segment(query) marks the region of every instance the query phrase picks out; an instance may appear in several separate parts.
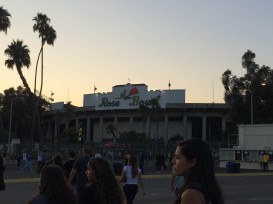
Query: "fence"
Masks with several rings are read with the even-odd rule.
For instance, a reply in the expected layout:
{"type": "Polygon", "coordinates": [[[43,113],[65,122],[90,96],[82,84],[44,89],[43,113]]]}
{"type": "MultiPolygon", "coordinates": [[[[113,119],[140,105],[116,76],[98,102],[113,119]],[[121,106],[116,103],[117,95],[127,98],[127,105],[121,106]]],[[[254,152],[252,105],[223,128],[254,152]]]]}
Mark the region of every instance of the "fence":
{"type": "MultiPolygon", "coordinates": [[[[98,151],[109,156],[113,160],[117,159],[121,159],[121,154],[122,156],[127,152],[133,153],[135,154],[139,154],[139,152],[143,152],[146,159],[153,160],[156,154],[162,154],[166,158],[175,151],[176,145],[175,143],[168,142],[164,143],[164,140],[159,139],[157,140],[153,140],[137,142],[119,142],[114,144],[104,143],[99,143],[77,144],[34,144],[31,149],[27,149],[27,144],[13,144],[11,157],[16,157],[18,154],[22,154],[23,151],[26,150],[33,152],[35,158],[35,153],[39,150],[43,151],[49,155],[54,155],[52,154],[60,153],[65,156],[67,155],[70,150],[75,151],[77,155],[80,155],[82,147],[86,146],[90,147],[93,154],[98,151]]],[[[2,144],[0,147],[3,151],[7,152],[9,147],[2,144]]]]}
{"type": "MultiPolygon", "coordinates": [[[[116,160],[123,159],[123,155],[124,155],[128,152],[136,154],[143,152],[146,160],[154,160],[157,154],[162,154],[166,158],[170,157],[171,154],[175,152],[176,147],[176,143],[168,141],[166,142],[162,139],[156,139],[152,140],[137,142],[118,142],[114,144],[112,143],[99,143],[77,144],[45,144],[47,143],[39,144],[34,144],[31,149],[27,149],[27,144],[13,144],[12,153],[11,157],[15,158],[18,154],[22,154],[23,151],[26,150],[32,151],[34,159],[35,158],[37,151],[40,150],[44,151],[49,156],[57,153],[61,153],[65,157],[67,156],[69,151],[71,150],[75,151],[77,155],[81,155],[81,150],[83,146],[89,146],[93,154],[98,151],[108,156],[111,160],[116,160]]],[[[218,151],[222,144],[215,143],[211,143],[213,151],[218,151]]],[[[7,146],[0,144],[0,150],[3,149],[7,152],[7,146]]]]}

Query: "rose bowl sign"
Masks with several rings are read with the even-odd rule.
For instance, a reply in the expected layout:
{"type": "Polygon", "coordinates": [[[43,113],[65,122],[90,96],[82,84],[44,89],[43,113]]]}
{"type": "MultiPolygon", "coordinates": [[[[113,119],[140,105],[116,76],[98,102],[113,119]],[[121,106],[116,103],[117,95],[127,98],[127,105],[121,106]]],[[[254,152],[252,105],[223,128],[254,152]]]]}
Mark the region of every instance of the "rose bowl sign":
{"type": "Polygon", "coordinates": [[[170,90],[160,91],[162,90],[148,91],[147,86],[144,84],[132,85],[134,84],[127,84],[123,85],[114,86],[112,92],[104,93],[84,94],[84,106],[95,106],[95,110],[119,109],[138,109],[142,105],[150,107],[155,99],[159,103],[162,108],[166,108],[166,103],[185,103],[185,90],[170,90]]]}

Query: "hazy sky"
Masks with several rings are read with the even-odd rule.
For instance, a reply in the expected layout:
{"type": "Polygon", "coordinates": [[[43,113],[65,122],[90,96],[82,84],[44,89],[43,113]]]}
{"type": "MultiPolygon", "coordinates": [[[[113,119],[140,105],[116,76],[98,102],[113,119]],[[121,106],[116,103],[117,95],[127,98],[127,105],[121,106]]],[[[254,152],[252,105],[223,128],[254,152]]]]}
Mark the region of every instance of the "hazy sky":
{"type": "Polygon", "coordinates": [[[44,83],[43,94],[50,96],[51,91],[54,92],[54,102],[71,100],[73,105],[83,106],[83,94],[93,93],[93,88],[95,84],[99,92],[112,92],[112,86],[129,83],[145,83],[149,89],[168,89],[168,82],[171,81],[171,89],[186,89],[186,103],[192,103],[223,102],[224,89],[220,78],[225,70],[230,69],[236,76],[242,76],[245,72],[241,65],[241,57],[249,49],[256,53],[256,63],[273,67],[273,1],[247,0],[220,1],[188,0],[95,0],[2,0],[0,4],[12,14],[11,27],[6,35],[0,32],[0,92],[8,88],[23,85],[15,69],[10,70],[3,64],[8,57],[4,55],[4,51],[13,39],[23,40],[30,50],[32,64],[30,68],[23,68],[23,72],[32,90],[34,86],[34,76],[35,66],[40,46],[40,40],[37,33],[33,32],[34,17],[39,13],[45,13],[51,20],[51,24],[57,32],[57,38],[53,47],[46,45],[44,51],[44,83]]]}

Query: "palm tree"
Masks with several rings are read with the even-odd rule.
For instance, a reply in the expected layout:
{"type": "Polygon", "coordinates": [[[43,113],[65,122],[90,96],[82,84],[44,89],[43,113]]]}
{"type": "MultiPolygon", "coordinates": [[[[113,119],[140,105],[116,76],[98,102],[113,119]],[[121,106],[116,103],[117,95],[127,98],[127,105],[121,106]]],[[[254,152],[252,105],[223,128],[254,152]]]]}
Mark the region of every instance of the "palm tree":
{"type": "Polygon", "coordinates": [[[3,7],[4,6],[0,7],[0,29],[1,33],[2,31],[6,33],[4,34],[7,34],[7,30],[10,26],[11,25],[10,20],[11,15],[10,15],[8,11],[3,8],[3,7]]]}
{"type": "MultiPolygon", "coordinates": [[[[57,113],[55,115],[55,125],[57,129],[57,134],[56,136],[54,132],[53,138],[54,137],[52,141],[50,142],[53,144],[56,142],[55,137],[57,137],[61,138],[62,134],[63,135],[65,136],[68,134],[65,134],[71,131],[70,122],[74,115],[74,111],[75,107],[76,106],[72,105],[71,101],[70,101],[66,103],[68,104],[64,104],[63,109],[64,110],[57,111],[57,113]],[[62,131],[61,133],[60,131],[60,123],[64,118],[66,122],[65,130],[64,128],[62,131]]],[[[62,138],[64,140],[61,142],[64,142],[69,138],[62,138]]]]}
{"type": "Polygon", "coordinates": [[[106,128],[108,135],[110,133],[113,137],[113,142],[116,143],[117,139],[116,133],[114,133],[118,130],[117,129],[114,125],[108,125],[106,128]]]}
{"type": "Polygon", "coordinates": [[[23,77],[22,69],[25,65],[28,69],[29,68],[31,63],[29,54],[30,52],[27,46],[22,43],[24,42],[20,40],[14,41],[13,39],[13,41],[4,52],[8,57],[8,58],[5,62],[5,64],[9,69],[13,69],[14,65],[26,89],[27,93],[31,98],[34,96],[24,76],[23,77]]]}
{"type": "Polygon", "coordinates": [[[5,61],[5,65],[10,69],[13,69],[14,65],[26,89],[29,96],[32,96],[33,94],[24,76],[23,77],[22,69],[25,65],[28,69],[29,68],[31,64],[29,52],[30,54],[30,52],[27,45],[24,45],[22,40],[12,41],[12,42],[4,52],[8,57],[9,58],[5,61]]]}
{"type": "Polygon", "coordinates": [[[36,91],[36,87],[37,73],[37,69],[40,56],[41,56],[41,84],[40,88],[39,97],[41,97],[43,85],[43,48],[46,42],[49,45],[54,45],[54,41],[56,40],[56,32],[53,28],[53,27],[49,25],[50,21],[51,21],[50,18],[48,18],[46,14],[38,13],[36,17],[35,17],[32,19],[36,22],[33,27],[33,31],[35,32],[39,32],[39,38],[41,38],[41,48],[39,52],[36,64],[35,75],[34,90],[34,94],[36,91]]]}
{"type": "Polygon", "coordinates": [[[145,133],[146,127],[146,122],[148,117],[150,113],[150,110],[148,106],[144,105],[140,105],[139,108],[140,113],[141,113],[143,125],[143,133],[145,133]]]}
{"type": "Polygon", "coordinates": [[[163,110],[159,104],[155,107],[154,112],[154,116],[153,114],[154,119],[156,122],[156,136],[159,137],[159,122],[162,117],[163,111],[163,110]]]}
{"type": "MultiPolygon", "coordinates": [[[[39,94],[39,98],[41,98],[42,91],[43,85],[43,48],[45,44],[46,43],[50,45],[54,45],[54,42],[56,38],[56,32],[53,28],[53,27],[49,25],[50,21],[46,14],[38,13],[36,17],[32,18],[36,22],[33,27],[33,31],[35,32],[39,32],[39,38],[41,38],[41,48],[39,52],[36,64],[35,73],[34,92],[35,96],[36,94],[36,85],[37,75],[38,63],[41,55],[41,84],[39,94]]],[[[34,101],[33,114],[33,127],[35,126],[36,119],[38,123],[38,125],[37,123],[39,130],[39,139],[41,136],[41,128],[40,117],[38,109],[38,103],[34,101]]],[[[34,129],[33,129],[31,134],[32,139],[34,136],[34,129]]]]}
{"type": "MultiPolygon", "coordinates": [[[[0,32],[2,31],[6,33],[4,34],[7,34],[7,30],[10,26],[11,25],[10,20],[11,15],[10,15],[8,11],[3,8],[3,7],[4,6],[0,7],[0,32]]],[[[0,113],[0,131],[3,132],[3,127],[4,129],[3,124],[2,113],[0,113]]]]}
{"type": "MultiPolygon", "coordinates": [[[[151,110],[150,112],[150,116],[151,122],[153,119],[156,120],[156,133],[157,137],[159,136],[158,133],[158,126],[159,120],[162,114],[162,110],[158,100],[160,99],[157,98],[151,98],[150,101],[151,110]]],[[[151,129],[151,123],[150,121],[149,133],[149,137],[150,137],[151,129]]]]}
{"type": "MultiPolygon", "coordinates": [[[[5,61],[5,65],[12,70],[14,66],[15,66],[20,77],[26,89],[28,95],[32,98],[34,103],[33,105],[33,109],[35,109],[37,103],[35,103],[35,95],[32,93],[30,88],[22,72],[22,69],[25,65],[28,69],[31,63],[29,54],[30,52],[27,46],[23,45],[23,41],[17,40],[18,41],[13,41],[4,52],[4,53],[10,58],[5,61]]],[[[30,145],[32,145],[34,133],[35,124],[35,120],[33,117],[32,120],[31,132],[30,141],[30,145]]],[[[41,129],[39,126],[39,134],[41,135],[41,129]]],[[[39,124],[39,120],[38,118],[38,122],[39,124]]]]}

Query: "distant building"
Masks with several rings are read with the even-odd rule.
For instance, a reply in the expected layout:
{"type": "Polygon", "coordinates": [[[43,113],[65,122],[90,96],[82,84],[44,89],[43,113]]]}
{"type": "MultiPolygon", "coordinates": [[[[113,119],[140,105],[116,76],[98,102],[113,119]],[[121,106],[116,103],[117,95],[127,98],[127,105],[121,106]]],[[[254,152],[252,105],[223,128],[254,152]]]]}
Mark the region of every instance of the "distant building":
{"type": "Polygon", "coordinates": [[[272,170],[273,168],[273,124],[254,124],[252,125],[238,125],[238,130],[239,135],[237,135],[237,141],[236,145],[232,144],[229,145],[229,148],[220,148],[219,150],[220,160],[220,164],[219,162],[220,167],[226,167],[228,162],[235,161],[240,164],[240,168],[245,169],[261,169],[262,159],[262,154],[268,154],[270,159],[269,162],[269,169],[272,170]]]}
{"type": "Polygon", "coordinates": [[[185,89],[169,90],[148,90],[148,86],[144,84],[127,84],[123,85],[117,85],[112,87],[112,92],[100,93],[84,94],[83,99],[83,107],[76,107],[72,113],[66,114],[61,103],[53,104],[50,111],[46,111],[42,116],[43,125],[46,131],[45,137],[53,142],[56,138],[60,137],[64,129],[68,127],[75,127],[83,132],[86,142],[99,142],[111,139],[112,135],[107,132],[106,128],[110,125],[114,126],[117,134],[133,130],[139,133],[146,133],[146,136],[152,139],[163,139],[167,140],[171,137],[178,134],[186,138],[198,137],[204,140],[209,140],[213,138],[218,137],[225,131],[230,121],[228,117],[230,109],[229,105],[222,103],[185,103],[185,89]],[[145,110],[139,107],[143,106],[151,108],[153,101],[157,101],[161,108],[161,112],[157,115],[156,119],[143,111],[145,110]]]}

